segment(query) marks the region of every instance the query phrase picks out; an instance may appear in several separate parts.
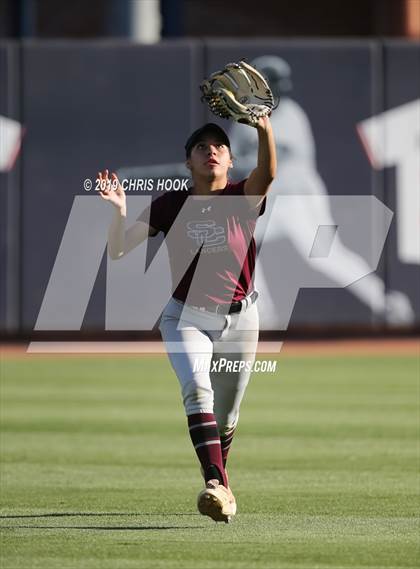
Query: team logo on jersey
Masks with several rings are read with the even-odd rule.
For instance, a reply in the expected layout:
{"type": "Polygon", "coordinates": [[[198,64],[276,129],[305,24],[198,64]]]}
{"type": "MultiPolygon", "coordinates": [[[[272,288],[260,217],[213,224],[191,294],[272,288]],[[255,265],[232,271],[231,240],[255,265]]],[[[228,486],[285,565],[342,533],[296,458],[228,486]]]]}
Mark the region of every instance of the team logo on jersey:
{"type": "Polygon", "coordinates": [[[203,213],[210,212],[212,208],[212,206],[210,206],[202,208],[201,213],[203,213]]]}
{"type": "Polygon", "coordinates": [[[194,240],[197,246],[212,247],[223,245],[226,241],[225,230],[223,226],[217,226],[215,220],[203,220],[201,221],[191,221],[187,223],[187,236],[194,240]]]}

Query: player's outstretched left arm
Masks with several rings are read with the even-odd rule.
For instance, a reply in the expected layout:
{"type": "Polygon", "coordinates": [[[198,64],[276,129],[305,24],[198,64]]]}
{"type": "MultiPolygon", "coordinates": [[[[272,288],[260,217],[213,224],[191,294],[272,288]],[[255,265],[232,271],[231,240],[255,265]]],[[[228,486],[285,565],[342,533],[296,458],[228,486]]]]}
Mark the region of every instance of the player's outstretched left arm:
{"type": "Polygon", "coordinates": [[[258,155],[257,166],[251,173],[245,183],[244,192],[247,195],[254,196],[256,195],[265,196],[269,190],[271,184],[275,178],[277,169],[276,146],[271,124],[269,117],[263,117],[259,119],[257,127],[258,137],[258,155]]]}
{"type": "Polygon", "coordinates": [[[126,230],[125,223],[127,215],[127,209],[125,193],[118,180],[116,173],[112,173],[110,179],[108,169],[102,172],[98,172],[98,178],[101,184],[99,195],[114,206],[115,210],[114,216],[108,234],[108,252],[111,259],[116,260],[121,258],[138,245],[147,239],[150,234],[152,236],[157,234],[157,230],[151,227],[143,221],[138,221],[126,230]]]}

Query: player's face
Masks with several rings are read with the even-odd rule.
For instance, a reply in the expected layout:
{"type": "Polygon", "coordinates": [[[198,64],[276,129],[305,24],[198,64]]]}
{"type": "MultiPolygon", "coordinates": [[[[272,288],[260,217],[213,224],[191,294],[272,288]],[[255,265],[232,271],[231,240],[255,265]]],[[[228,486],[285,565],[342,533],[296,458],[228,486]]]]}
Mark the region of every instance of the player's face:
{"type": "Polygon", "coordinates": [[[196,174],[208,177],[209,179],[213,179],[226,176],[229,168],[233,166],[229,148],[217,138],[208,136],[196,144],[192,149],[190,157],[186,163],[191,170],[192,174],[196,174]]]}

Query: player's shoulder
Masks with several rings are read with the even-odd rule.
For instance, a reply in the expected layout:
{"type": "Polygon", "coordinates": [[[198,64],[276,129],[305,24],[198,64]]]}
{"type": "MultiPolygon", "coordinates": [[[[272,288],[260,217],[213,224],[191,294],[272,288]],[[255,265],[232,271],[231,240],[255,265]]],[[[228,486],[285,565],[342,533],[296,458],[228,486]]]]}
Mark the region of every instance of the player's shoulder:
{"type": "Polygon", "coordinates": [[[222,195],[233,195],[231,196],[238,195],[245,195],[244,192],[244,188],[247,178],[244,179],[238,182],[234,182],[228,181],[228,182],[222,193],[222,195]]]}
{"type": "Polygon", "coordinates": [[[262,195],[253,195],[245,194],[245,184],[248,178],[247,178],[235,183],[228,182],[222,195],[233,196],[240,196],[244,199],[235,200],[237,207],[247,213],[252,212],[253,214],[262,215],[265,210],[266,197],[262,198],[262,195]]]}
{"type": "Polygon", "coordinates": [[[145,210],[141,213],[137,219],[137,221],[144,221],[156,228],[160,228],[167,225],[177,214],[182,207],[188,192],[169,190],[152,196],[152,201],[145,210]]]}
{"type": "Polygon", "coordinates": [[[161,196],[158,197],[154,203],[154,207],[158,210],[164,211],[168,218],[173,221],[183,209],[188,197],[191,195],[191,190],[189,187],[188,190],[171,190],[166,192],[161,196]]]}

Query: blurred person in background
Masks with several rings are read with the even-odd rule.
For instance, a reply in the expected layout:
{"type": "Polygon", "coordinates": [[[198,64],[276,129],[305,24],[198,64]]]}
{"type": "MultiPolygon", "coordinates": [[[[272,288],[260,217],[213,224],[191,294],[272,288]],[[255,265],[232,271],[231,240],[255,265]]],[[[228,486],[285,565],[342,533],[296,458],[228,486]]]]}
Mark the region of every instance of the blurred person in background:
{"type": "MultiPolygon", "coordinates": [[[[272,185],[272,189],[267,199],[267,214],[260,219],[255,232],[257,245],[261,245],[263,239],[267,242],[276,242],[287,237],[305,261],[307,254],[307,236],[304,229],[311,227],[309,221],[315,214],[313,200],[298,199],[294,213],[284,208],[276,196],[295,195],[329,195],[326,187],[317,169],[315,142],[308,116],[299,104],[290,96],[293,86],[290,65],[279,56],[265,55],[250,61],[267,79],[279,106],[272,111],[271,120],[277,148],[278,166],[277,175],[272,185]],[[270,231],[265,233],[270,222],[270,231]]],[[[371,309],[375,315],[394,325],[410,324],[414,319],[414,314],[409,298],[401,291],[387,291],[381,278],[371,270],[365,259],[347,247],[335,234],[335,247],[339,248],[341,263],[334,265],[328,264],[320,265],[328,277],[343,287],[354,273],[370,273],[346,289],[371,309]]],[[[229,131],[236,172],[239,177],[254,167],[257,139],[254,131],[234,122],[229,131]]],[[[265,274],[264,268],[261,263],[256,270],[255,281],[257,290],[261,291],[260,308],[261,325],[265,329],[277,329],[288,325],[280,321],[273,299],[273,292],[265,274]]],[[[327,200],[318,200],[317,207],[323,210],[316,213],[329,225],[335,225],[327,200]]]]}

